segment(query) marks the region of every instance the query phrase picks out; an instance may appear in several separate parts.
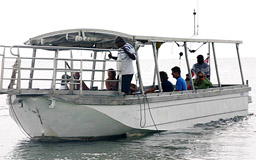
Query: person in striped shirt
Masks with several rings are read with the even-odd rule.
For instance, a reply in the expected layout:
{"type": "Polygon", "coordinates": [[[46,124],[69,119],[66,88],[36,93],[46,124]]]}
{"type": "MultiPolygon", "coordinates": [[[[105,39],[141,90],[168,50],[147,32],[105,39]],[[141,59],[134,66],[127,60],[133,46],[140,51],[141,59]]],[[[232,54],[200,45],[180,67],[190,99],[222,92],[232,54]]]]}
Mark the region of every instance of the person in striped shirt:
{"type": "MultiPolygon", "coordinates": [[[[112,56],[111,52],[109,55],[108,55],[110,59],[114,59],[120,61],[122,61],[122,68],[120,68],[120,62],[117,62],[117,70],[120,70],[122,75],[122,92],[125,92],[125,94],[129,94],[131,82],[133,77],[134,72],[133,65],[133,60],[136,60],[136,55],[134,47],[130,44],[125,42],[124,39],[118,36],[115,40],[115,45],[116,43],[117,47],[121,49],[121,51],[119,51],[117,57],[112,56]]],[[[120,71],[119,73],[118,71],[118,75],[117,79],[119,80],[120,71]]],[[[118,83],[117,85],[117,90],[118,88],[118,83]]]]}

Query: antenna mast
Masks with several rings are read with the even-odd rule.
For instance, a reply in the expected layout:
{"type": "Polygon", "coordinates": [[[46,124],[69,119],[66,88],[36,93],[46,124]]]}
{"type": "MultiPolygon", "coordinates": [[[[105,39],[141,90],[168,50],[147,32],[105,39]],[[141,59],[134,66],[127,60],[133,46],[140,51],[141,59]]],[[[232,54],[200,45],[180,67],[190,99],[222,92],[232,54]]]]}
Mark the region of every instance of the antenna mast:
{"type": "Polygon", "coordinates": [[[193,13],[194,17],[194,35],[198,35],[196,33],[196,13],[195,8],[193,13]]]}
{"type": "Polygon", "coordinates": [[[197,0],[197,9],[194,9],[193,13],[194,19],[194,36],[197,35],[199,35],[199,13],[198,15],[199,9],[199,0],[197,0]]]}

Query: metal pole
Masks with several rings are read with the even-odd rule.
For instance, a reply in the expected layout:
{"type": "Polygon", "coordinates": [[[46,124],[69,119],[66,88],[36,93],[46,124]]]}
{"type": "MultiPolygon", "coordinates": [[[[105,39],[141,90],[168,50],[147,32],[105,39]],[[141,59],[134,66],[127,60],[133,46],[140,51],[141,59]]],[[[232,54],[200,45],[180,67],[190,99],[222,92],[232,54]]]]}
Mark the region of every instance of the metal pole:
{"type": "Polygon", "coordinates": [[[191,72],[191,71],[188,58],[187,49],[187,44],[188,43],[184,42],[184,47],[185,55],[187,66],[188,72],[190,79],[190,81],[193,91],[195,91],[195,89],[192,77],[191,72]]]}
{"type": "Polygon", "coordinates": [[[93,70],[92,69],[91,81],[90,88],[94,87],[93,86],[95,74],[96,62],[97,55],[97,51],[94,51],[93,61],[94,59],[92,68],[93,70]]]}
{"type": "Polygon", "coordinates": [[[242,83],[244,86],[245,82],[244,84],[244,79],[242,69],[241,61],[239,51],[239,45],[240,44],[236,43],[236,47],[238,59],[239,65],[241,76],[242,83]]]}
{"type": "Polygon", "coordinates": [[[136,51],[136,60],[137,72],[139,80],[139,82],[140,88],[139,86],[140,90],[140,91],[143,95],[144,91],[143,84],[141,75],[140,64],[138,51],[139,47],[134,47],[138,49],[134,50],[136,51]]]}
{"type": "Polygon", "coordinates": [[[55,52],[54,62],[53,75],[52,87],[51,87],[53,91],[53,93],[55,93],[56,83],[57,69],[56,71],[57,67],[57,62],[58,54],[59,50],[57,49],[55,52]]]}
{"type": "Polygon", "coordinates": [[[210,80],[211,70],[211,66],[210,62],[211,64],[211,59],[210,54],[211,56],[210,52],[211,50],[210,45],[210,41],[208,44],[208,52],[209,56],[208,54],[209,58],[208,60],[209,68],[209,72],[210,72],[209,76],[209,80],[210,80]]]}
{"type": "Polygon", "coordinates": [[[218,85],[221,89],[221,85],[219,75],[218,69],[216,56],[215,51],[214,42],[212,42],[212,47],[214,59],[216,72],[218,83],[218,85]]]}
{"type": "Polygon", "coordinates": [[[119,71],[120,69],[119,74],[119,80],[118,85],[119,83],[118,87],[118,91],[120,95],[122,91],[122,60],[120,57],[120,61],[119,59],[117,63],[119,63],[119,71]]]}
{"type": "Polygon", "coordinates": [[[154,41],[152,44],[154,58],[155,64],[155,69],[158,81],[158,87],[161,94],[163,90],[162,89],[160,76],[159,71],[158,61],[157,54],[156,44],[154,41]]]}
{"type": "Polygon", "coordinates": [[[36,58],[35,60],[36,54],[36,48],[33,48],[32,58],[33,57],[31,64],[30,76],[31,80],[29,80],[29,89],[32,89],[32,83],[33,81],[32,80],[34,73],[35,62],[36,58]]]}
{"type": "Polygon", "coordinates": [[[3,87],[3,83],[4,71],[4,66],[5,62],[4,64],[5,60],[5,48],[4,46],[3,53],[2,61],[1,72],[1,76],[0,89],[4,88],[3,87]]]}
{"type": "MultiPolygon", "coordinates": [[[[153,85],[155,88],[156,75],[157,77],[156,72],[157,74],[156,66],[155,66],[153,78],[153,85]]],[[[158,59],[158,52],[159,54],[158,50],[159,51],[157,48],[156,52],[157,50],[156,55],[158,59]]]]}
{"type": "Polygon", "coordinates": [[[196,15],[195,8],[193,13],[194,17],[194,35],[196,35],[196,15]]]}
{"type": "Polygon", "coordinates": [[[83,85],[83,77],[82,68],[83,64],[82,66],[83,62],[81,59],[80,64],[80,83],[79,81],[80,85],[79,92],[81,96],[83,93],[83,87],[82,89],[83,85]]]}
{"type": "Polygon", "coordinates": [[[106,69],[106,58],[107,52],[105,52],[103,66],[102,71],[103,69],[102,74],[102,78],[101,89],[105,88],[104,87],[105,71],[106,69]]]}
{"type": "Polygon", "coordinates": [[[21,74],[20,70],[21,62],[19,49],[18,47],[18,76],[17,85],[17,89],[20,90],[21,88],[21,74]]]}
{"type": "MultiPolygon", "coordinates": [[[[73,75],[74,73],[72,71],[70,72],[71,76],[70,74],[71,78],[70,82],[71,86],[70,84],[70,90],[73,91],[74,87],[73,82],[74,84],[74,76],[73,75]]],[[[73,69],[73,55],[72,50],[70,50],[70,54],[71,62],[70,60],[71,66],[71,70],[74,70],[73,69]]]]}

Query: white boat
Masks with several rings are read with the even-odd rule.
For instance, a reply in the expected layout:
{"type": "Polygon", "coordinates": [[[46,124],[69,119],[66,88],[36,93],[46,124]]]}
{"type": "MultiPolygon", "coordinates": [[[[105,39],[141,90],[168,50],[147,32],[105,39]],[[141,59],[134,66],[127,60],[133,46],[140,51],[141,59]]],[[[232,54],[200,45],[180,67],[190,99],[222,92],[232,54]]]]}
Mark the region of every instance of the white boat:
{"type": "MultiPolygon", "coordinates": [[[[49,33],[29,39],[23,46],[0,46],[3,52],[1,55],[1,84],[0,89],[2,94],[8,94],[8,102],[10,106],[10,115],[22,130],[31,138],[36,140],[53,139],[81,140],[83,139],[102,138],[114,136],[124,135],[128,133],[140,133],[164,131],[192,127],[196,124],[230,118],[237,116],[246,116],[248,113],[248,104],[251,100],[249,94],[250,88],[244,81],[242,69],[239,54],[239,45],[243,42],[236,40],[201,39],[187,38],[178,38],[154,37],[130,35],[111,31],[95,29],[75,29],[49,33]],[[153,50],[155,66],[154,73],[155,78],[153,84],[157,83],[160,84],[158,61],[157,57],[160,45],[167,42],[183,44],[187,64],[188,74],[191,70],[188,58],[189,53],[187,44],[193,43],[208,44],[209,49],[212,49],[211,55],[215,58],[214,64],[218,81],[212,88],[196,90],[192,85],[192,90],[185,91],[163,92],[160,85],[159,92],[145,95],[144,92],[149,86],[143,86],[143,80],[140,74],[144,72],[140,67],[140,48],[150,44],[153,50]],[[106,68],[106,64],[114,62],[105,57],[110,52],[117,52],[114,42],[115,36],[121,36],[128,42],[135,46],[137,56],[136,63],[138,82],[138,92],[132,95],[124,95],[121,91],[121,84],[118,91],[107,91],[104,86],[106,68]],[[217,60],[215,54],[215,43],[234,44],[239,63],[239,67],[241,75],[241,84],[221,84],[218,73],[218,69],[217,60]],[[62,90],[58,89],[61,82],[61,74],[67,74],[71,75],[75,72],[81,72],[80,84],[83,81],[90,83],[91,90],[74,90],[72,87],[68,90],[62,90]],[[80,54],[93,54],[92,58],[87,59],[81,58],[75,58],[75,54],[80,54]],[[98,59],[97,54],[99,52],[105,54],[104,59],[98,59]],[[37,63],[45,63],[42,61],[47,61],[47,65],[38,68],[37,63]],[[84,65],[89,63],[93,67],[85,69],[84,65]],[[97,69],[95,65],[101,63],[102,69],[97,69]],[[91,75],[89,79],[85,80],[85,73],[91,75]],[[63,58],[61,54],[67,54],[71,56],[63,58]],[[43,78],[37,75],[38,72],[43,73],[43,78]],[[15,63],[12,67],[8,67],[8,63],[15,63]],[[43,52],[43,56],[38,56],[39,52],[43,52]],[[102,74],[97,79],[96,73],[102,74]],[[27,53],[33,54],[29,57],[27,53]],[[55,57],[49,58],[51,54],[55,57]]],[[[69,83],[74,83],[72,77],[69,83]]],[[[189,74],[191,80],[193,75],[189,74]]]]}

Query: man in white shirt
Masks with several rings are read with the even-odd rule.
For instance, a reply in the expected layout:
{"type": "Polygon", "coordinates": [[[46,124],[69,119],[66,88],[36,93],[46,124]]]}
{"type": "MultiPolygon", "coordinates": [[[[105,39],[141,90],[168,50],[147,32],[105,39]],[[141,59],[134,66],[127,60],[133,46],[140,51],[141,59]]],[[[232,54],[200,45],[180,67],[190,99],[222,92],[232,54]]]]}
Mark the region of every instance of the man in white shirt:
{"type": "MultiPolygon", "coordinates": [[[[122,38],[118,36],[115,40],[115,44],[116,44],[118,48],[122,49],[122,51],[118,52],[118,56],[116,57],[112,56],[112,54],[108,54],[109,58],[116,59],[114,60],[122,61],[122,68],[120,69],[120,62],[117,62],[117,70],[120,70],[121,70],[122,74],[122,92],[124,92],[127,94],[129,94],[130,88],[130,86],[134,72],[133,65],[133,60],[137,59],[136,58],[135,50],[133,46],[130,44],[125,42],[122,38]]],[[[119,74],[117,79],[119,80],[119,74]]],[[[117,87],[118,89],[118,84],[117,87]]]]}

